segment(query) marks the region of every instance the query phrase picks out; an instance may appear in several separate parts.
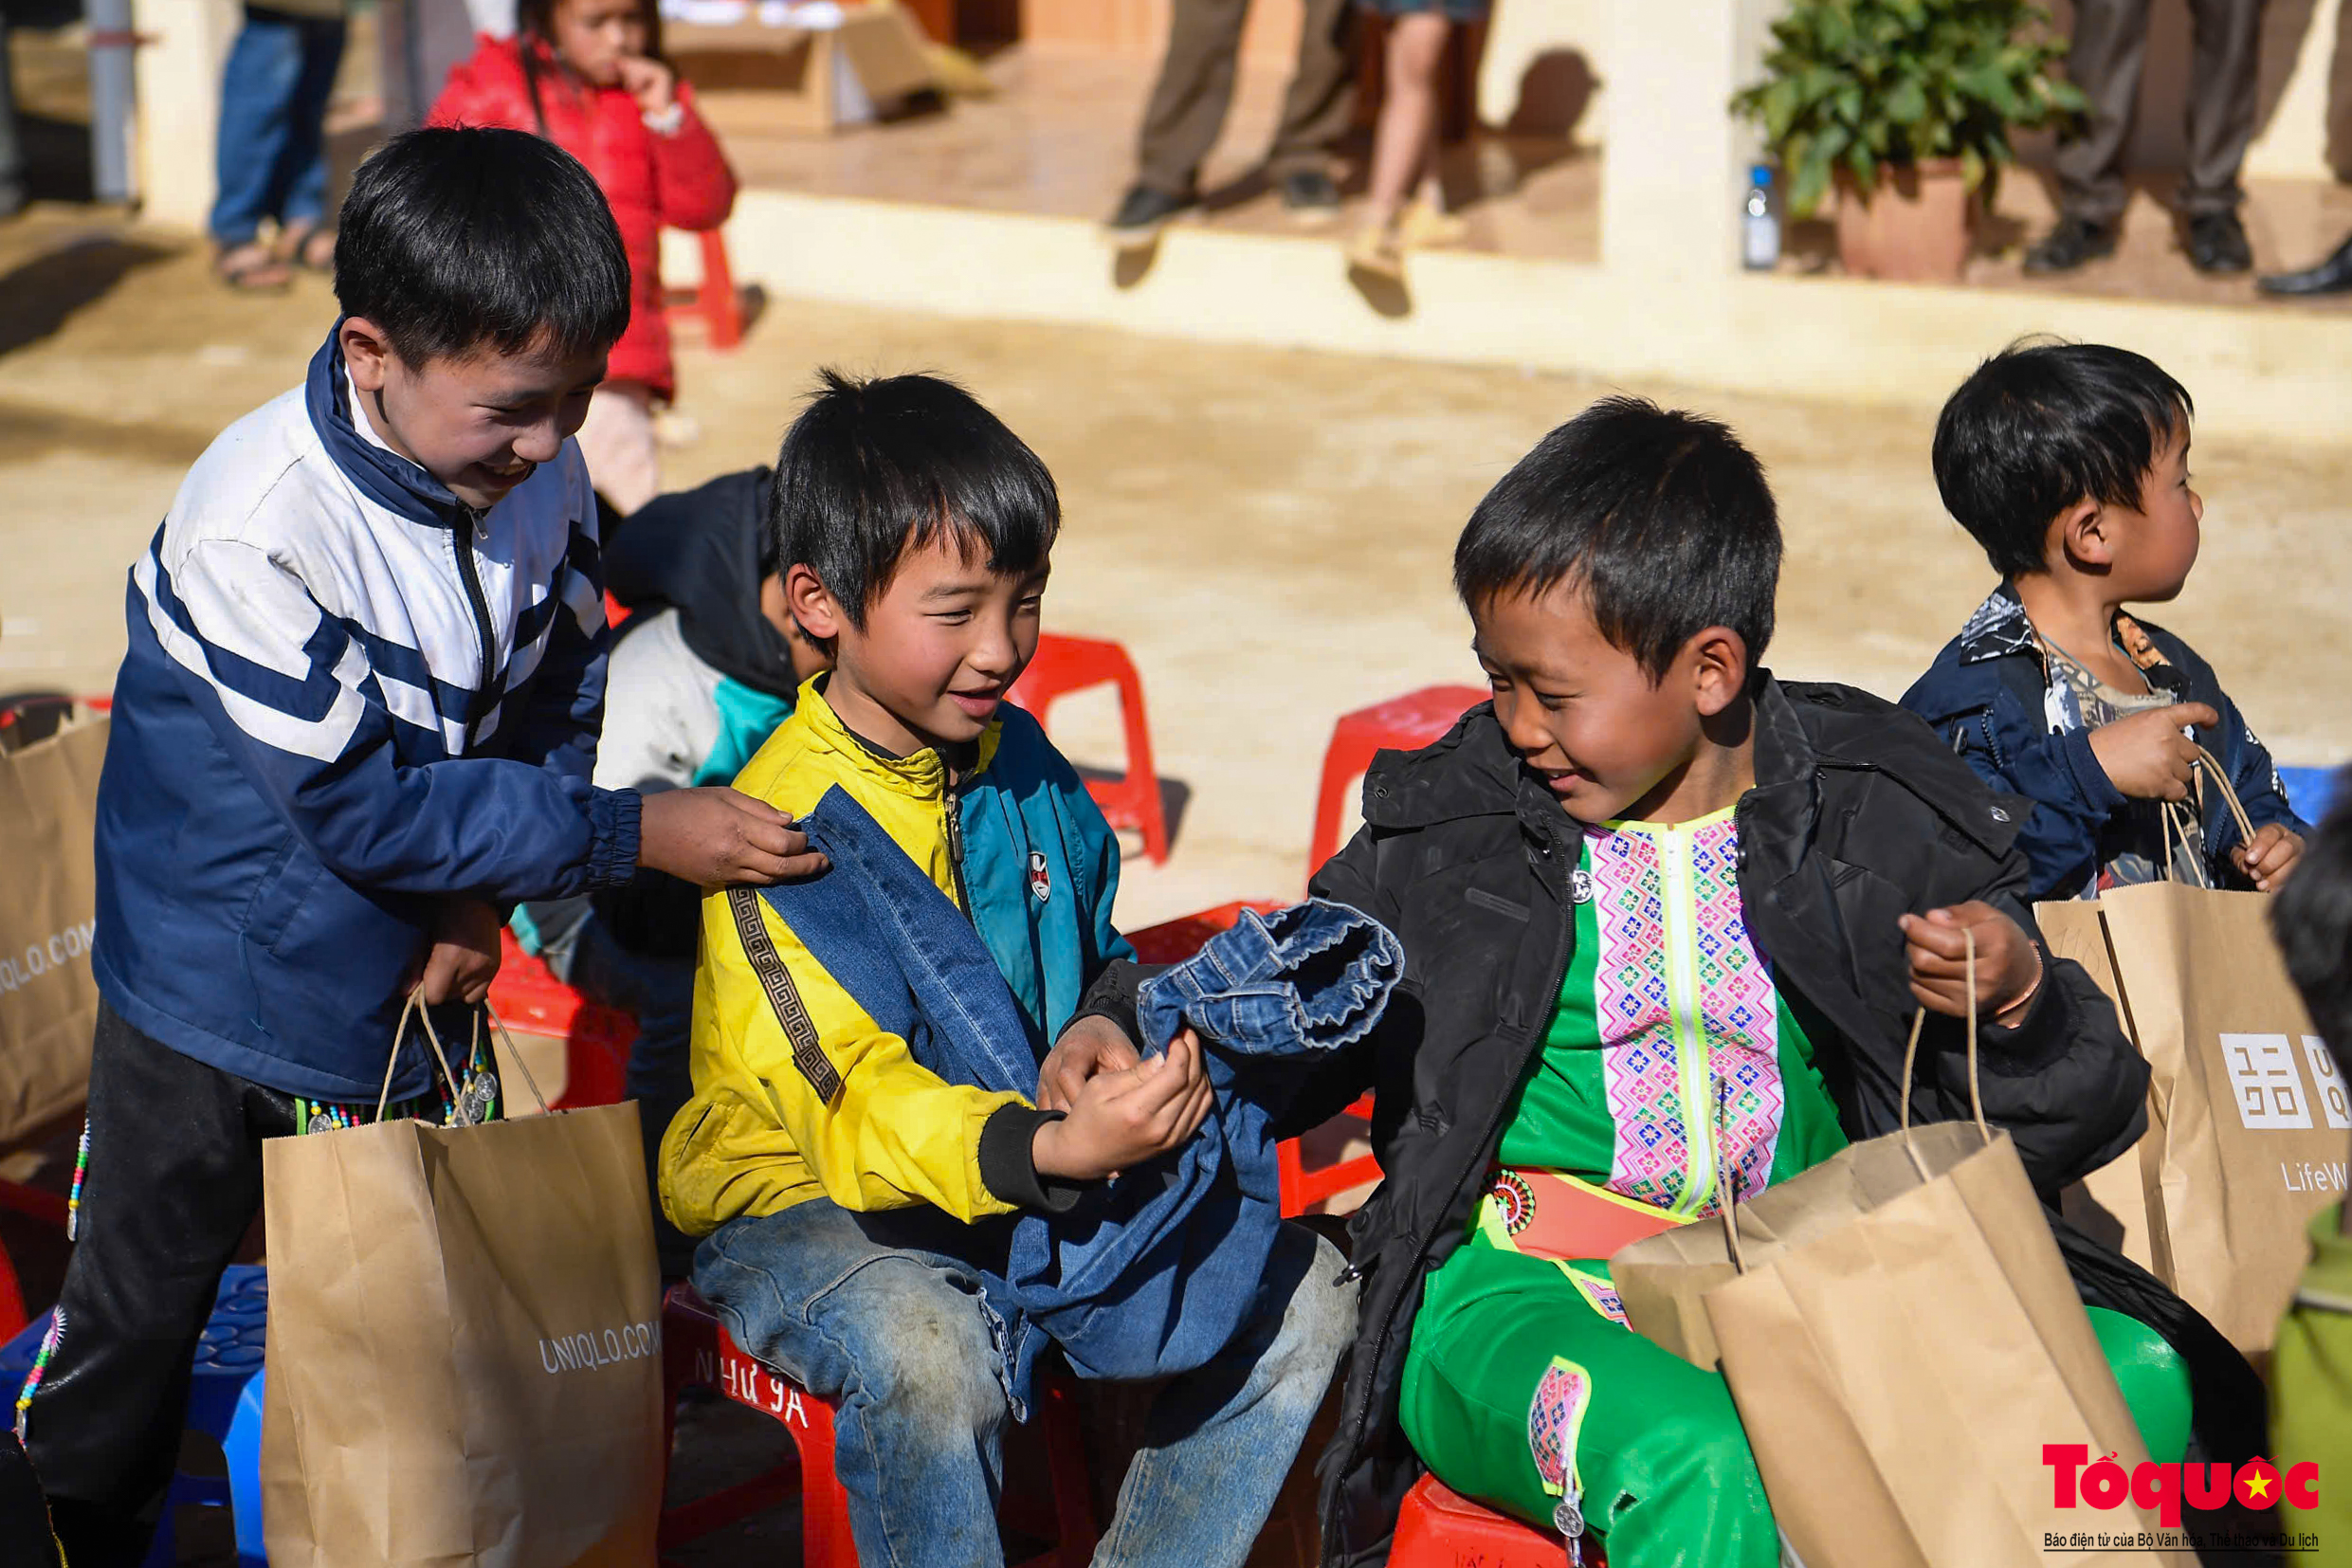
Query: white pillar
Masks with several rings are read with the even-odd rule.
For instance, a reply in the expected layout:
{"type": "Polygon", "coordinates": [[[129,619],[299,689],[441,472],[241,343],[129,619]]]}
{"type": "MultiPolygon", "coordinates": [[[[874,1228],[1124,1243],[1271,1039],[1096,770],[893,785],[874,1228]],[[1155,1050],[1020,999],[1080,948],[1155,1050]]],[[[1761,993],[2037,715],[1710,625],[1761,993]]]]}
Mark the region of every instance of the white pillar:
{"type": "Polygon", "coordinates": [[[1740,201],[1758,145],[1755,131],[1731,118],[1731,94],[1759,76],[1768,22],[1781,8],[1776,0],[1611,0],[1611,38],[1606,69],[1606,130],[1602,206],[1602,262],[1609,270],[1704,278],[1726,276],[1739,266],[1740,201]]]}
{"type": "Polygon", "coordinates": [[[215,141],[224,64],[241,19],[236,0],[132,0],[133,26],[149,41],[135,51],[136,101],[132,163],[134,186],[146,220],[201,230],[213,198],[215,141]]]}

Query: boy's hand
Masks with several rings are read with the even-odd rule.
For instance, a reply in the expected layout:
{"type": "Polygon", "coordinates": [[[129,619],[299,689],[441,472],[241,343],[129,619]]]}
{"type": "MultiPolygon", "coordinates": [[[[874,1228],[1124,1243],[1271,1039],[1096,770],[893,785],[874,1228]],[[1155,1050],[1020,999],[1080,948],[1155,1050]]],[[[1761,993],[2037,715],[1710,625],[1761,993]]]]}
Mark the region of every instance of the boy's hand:
{"type": "Polygon", "coordinates": [[[1128,1070],[1138,1066],[1140,1057],[1123,1030],[1100,1014],[1080,1018],[1067,1028],[1041,1067],[1035,1103],[1040,1110],[1069,1112],[1077,1101],[1085,1084],[1100,1074],[1128,1070]]]}
{"type": "Polygon", "coordinates": [[[435,1006],[457,1001],[475,1006],[483,1001],[501,963],[501,922],[497,910],[486,902],[466,897],[447,900],[435,923],[434,938],[419,975],[425,1003],[435,1006]]]}
{"type": "Polygon", "coordinates": [[[757,884],[810,879],[829,868],[824,855],[810,851],[805,834],[793,826],[793,816],[730,787],[717,786],[648,793],[641,798],[639,864],[702,886],[747,884],[757,884]]]}
{"type": "Polygon", "coordinates": [[[1972,902],[1930,911],[1924,916],[1905,915],[1898,922],[1905,936],[1912,993],[1924,1008],[1946,1015],[1964,1016],[1971,1011],[1965,977],[1967,933],[1974,934],[1976,953],[1976,1010],[1997,1022],[2010,1022],[2036,994],[2044,968],[2035,944],[2011,917],[1982,902],[1972,902]]]}
{"type": "Polygon", "coordinates": [[[1163,1055],[1123,1070],[1099,1073],[1083,1083],[1064,1120],[1042,1123],[1033,1137],[1030,1158],[1040,1176],[1094,1181],[1178,1147],[1198,1130],[1213,1100],[1196,1035],[1189,1029],[1179,1031],[1163,1055]]]}
{"type": "Polygon", "coordinates": [[[658,116],[666,114],[675,100],[675,79],[672,70],[660,61],[639,56],[624,55],[619,58],[620,84],[633,99],[642,114],[658,116]]]}
{"type": "Polygon", "coordinates": [[[2233,863],[2261,891],[2274,891],[2284,884],[2305,848],[2302,837],[2274,822],[2258,829],[2251,842],[2233,848],[2231,852],[2233,863]]]}
{"type": "Polygon", "coordinates": [[[2190,702],[2147,711],[2091,730],[2089,746],[2114,787],[2126,797],[2176,801],[2187,798],[2198,751],[2195,742],[2181,732],[2186,727],[2217,724],[2219,715],[2206,704],[2190,702]]]}

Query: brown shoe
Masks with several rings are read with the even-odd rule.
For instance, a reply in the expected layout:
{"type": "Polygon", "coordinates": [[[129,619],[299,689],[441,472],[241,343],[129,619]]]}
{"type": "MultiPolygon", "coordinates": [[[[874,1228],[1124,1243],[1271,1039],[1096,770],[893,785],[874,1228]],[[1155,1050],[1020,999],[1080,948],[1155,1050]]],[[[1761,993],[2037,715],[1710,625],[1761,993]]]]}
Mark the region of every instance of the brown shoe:
{"type": "Polygon", "coordinates": [[[244,293],[269,294],[284,292],[292,283],[292,271],[289,264],[258,240],[221,248],[212,266],[217,278],[230,288],[244,293]]]}

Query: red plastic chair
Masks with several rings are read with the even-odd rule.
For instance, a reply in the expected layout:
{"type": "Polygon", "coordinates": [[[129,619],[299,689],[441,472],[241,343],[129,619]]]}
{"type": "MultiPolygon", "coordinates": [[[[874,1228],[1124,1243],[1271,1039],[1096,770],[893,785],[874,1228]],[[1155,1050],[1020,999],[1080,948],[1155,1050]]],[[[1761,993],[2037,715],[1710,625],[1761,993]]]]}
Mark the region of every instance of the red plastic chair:
{"type": "MultiPolygon", "coordinates": [[[[638,1028],[635,1019],[628,1013],[596,1004],[556,978],[541,960],[525,953],[511,930],[502,933],[502,957],[500,971],[490,989],[490,1004],[510,1032],[556,1037],[564,1040],[566,1068],[563,1090],[549,1103],[552,1110],[617,1103],[625,1098],[626,1063],[638,1028]]],[[[520,1103],[519,1096],[509,1094],[510,1103],[520,1103]]]]}
{"type": "Polygon", "coordinates": [[[1464,712],[1491,695],[1484,688],[1437,684],[1342,716],[1337,724],[1324,759],[1308,862],[1309,878],[1340,848],[1340,827],[1349,793],[1381,749],[1415,750],[1443,737],[1464,712]]]}
{"type": "Polygon", "coordinates": [[[1156,775],[1140,676],[1126,651],[1115,642],[1048,633],[1041,635],[1034,656],[1010,695],[1046,726],[1052,702],[1071,692],[1112,684],[1119,688],[1128,768],[1122,778],[1088,781],[1088,791],[1113,828],[1140,831],[1146,855],[1155,864],[1165,864],[1169,850],[1159,783],[1156,775]]]}
{"type": "MultiPolygon", "coordinates": [[[[1304,1166],[1299,1139],[1281,1140],[1277,1149],[1281,1209],[1285,1217],[1296,1217],[1314,1204],[1381,1176],[1377,1157],[1366,1155],[1308,1171],[1304,1166]]],[[[1245,907],[1266,913],[1284,906],[1268,901],[1240,901],[1126,934],[1140,961],[1155,964],[1176,963],[1194,956],[1212,936],[1234,925],[1245,907]]],[[[1369,1120],[1373,1109],[1373,1097],[1367,1093],[1351,1105],[1345,1115],[1369,1120]]]]}
{"type": "Polygon", "coordinates": [[[728,248],[721,229],[714,228],[700,232],[702,271],[702,281],[689,299],[666,307],[669,318],[699,319],[703,325],[710,348],[728,352],[740,344],[743,331],[743,314],[739,296],[734,281],[728,248]]]}
{"type": "MultiPolygon", "coordinates": [[[[1389,1559],[1391,1568],[1458,1568],[1474,1563],[1479,1568],[1559,1568],[1565,1558],[1563,1538],[1504,1516],[1455,1493],[1429,1473],[1411,1488],[1401,1510],[1389,1559]]],[[[1588,1536],[1582,1543],[1582,1561],[1591,1568],[1606,1568],[1606,1558],[1598,1543],[1588,1536]]]]}
{"type": "MultiPolygon", "coordinates": [[[[664,1509],[658,1546],[671,1549],[800,1495],[803,1568],[858,1568],[845,1492],[835,1476],[833,1410],[830,1405],[743,1351],[691,1285],[673,1286],[664,1301],[664,1455],[673,1445],[677,1398],[685,1387],[706,1387],[749,1409],[767,1413],[784,1425],[795,1447],[797,1459],[700,1499],[664,1509]]],[[[1044,1445],[1051,1492],[1051,1520],[1012,1519],[1024,1535],[1051,1529],[1059,1544],[1020,1568],[1084,1568],[1096,1543],[1085,1445],[1078,1427],[1074,1388],[1066,1376],[1040,1371],[1034,1425],[1044,1445]]],[[[1020,1505],[1009,1488],[1005,1502],[1009,1511],[1020,1505]]]]}

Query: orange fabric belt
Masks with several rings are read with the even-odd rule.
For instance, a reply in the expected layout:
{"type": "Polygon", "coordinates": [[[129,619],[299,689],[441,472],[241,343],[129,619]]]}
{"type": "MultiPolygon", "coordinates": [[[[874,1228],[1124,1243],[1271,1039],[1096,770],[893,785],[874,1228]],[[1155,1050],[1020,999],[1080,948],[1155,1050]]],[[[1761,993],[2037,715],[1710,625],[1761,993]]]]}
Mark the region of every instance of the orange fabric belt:
{"type": "Polygon", "coordinates": [[[1605,1260],[1622,1248],[1687,1222],[1687,1218],[1606,1191],[1563,1173],[1536,1167],[1499,1166],[1482,1213],[1482,1227],[1497,1246],[1551,1261],[1605,1260]]]}

